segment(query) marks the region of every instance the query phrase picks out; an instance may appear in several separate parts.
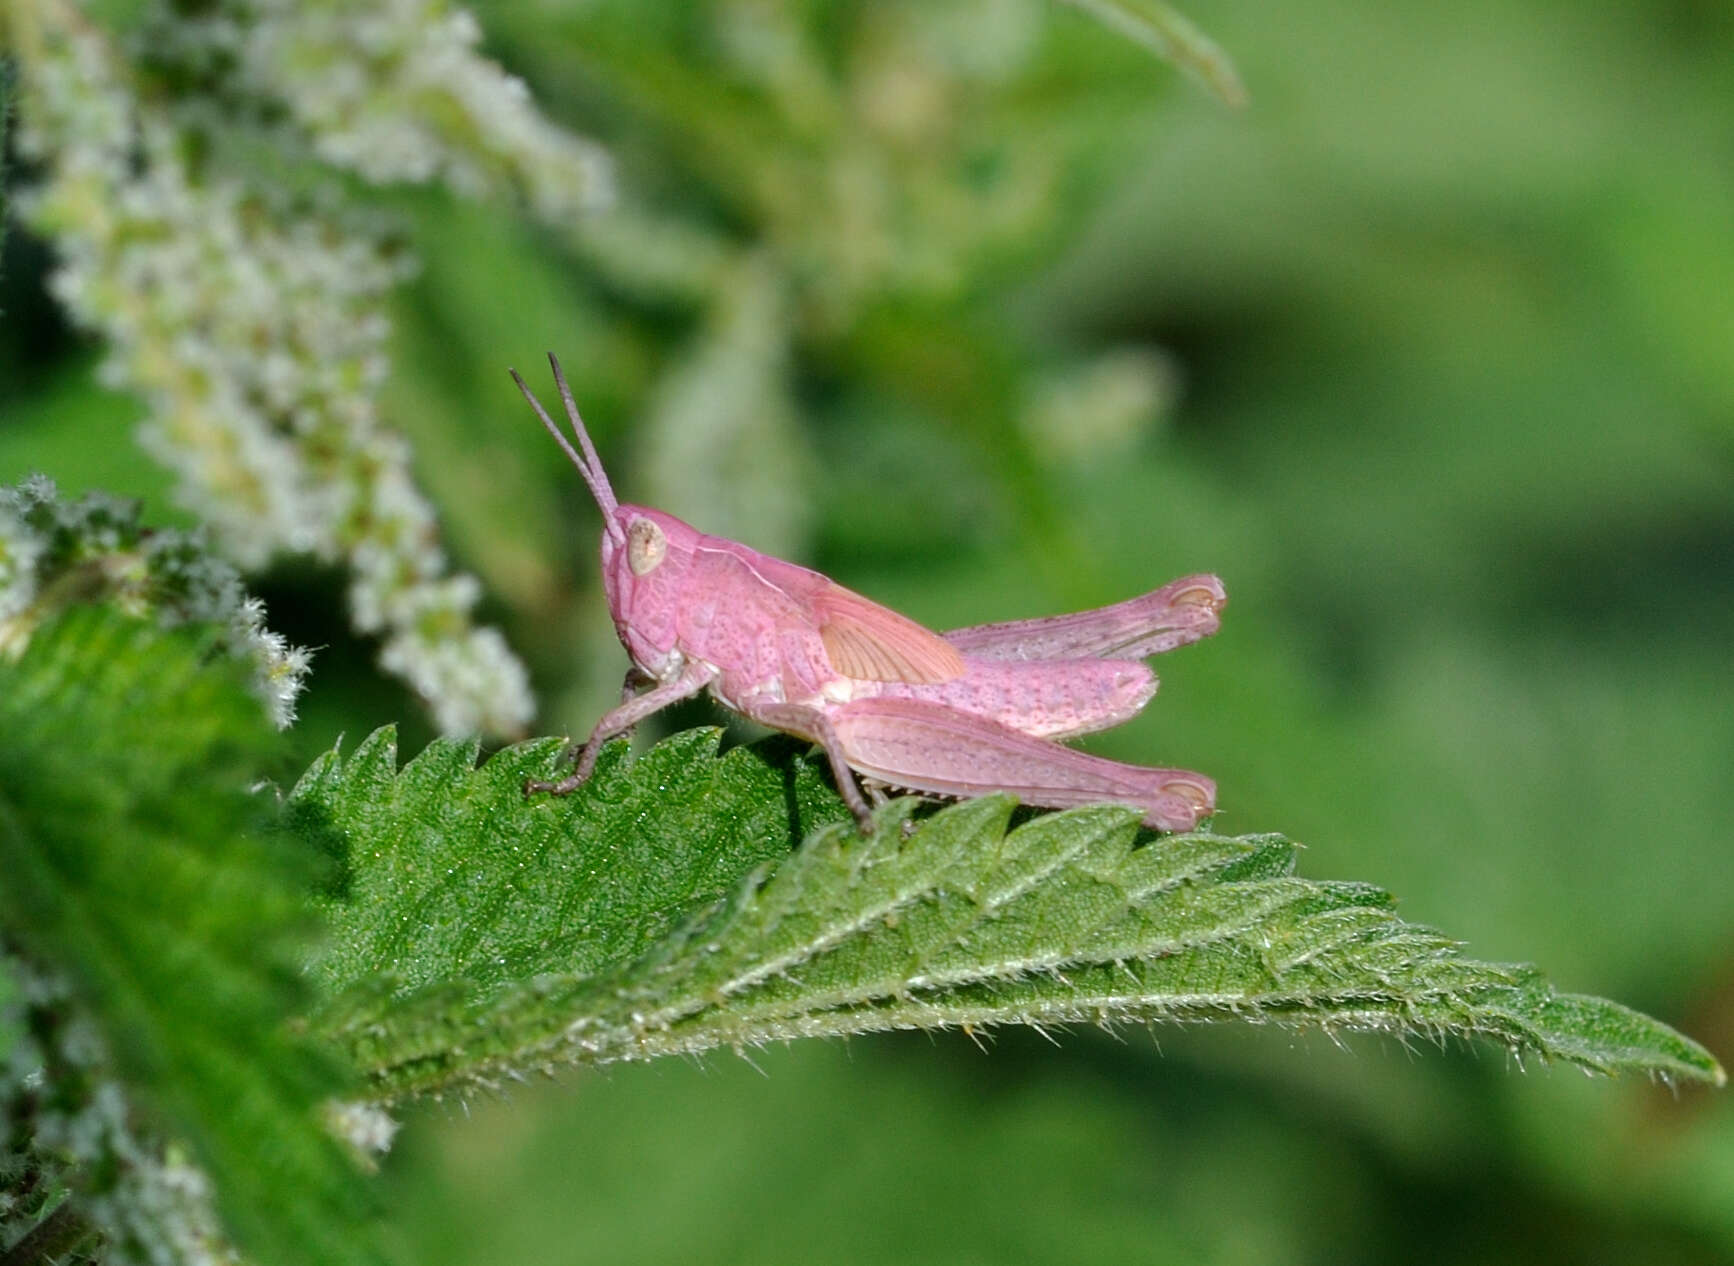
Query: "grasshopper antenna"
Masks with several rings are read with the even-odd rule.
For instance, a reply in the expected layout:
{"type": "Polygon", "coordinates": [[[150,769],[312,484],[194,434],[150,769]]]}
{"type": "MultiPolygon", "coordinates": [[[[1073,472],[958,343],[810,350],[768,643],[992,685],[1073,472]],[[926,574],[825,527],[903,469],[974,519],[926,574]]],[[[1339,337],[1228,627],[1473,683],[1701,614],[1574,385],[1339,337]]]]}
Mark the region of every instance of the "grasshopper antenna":
{"type": "Polygon", "coordinates": [[[554,355],[550,352],[549,359],[562,402],[573,430],[582,449],[582,455],[571,444],[515,369],[509,369],[512,378],[544,426],[577,468],[604,515],[605,530],[612,534],[620,533],[614,518],[618,505],[604,469],[582,422],[573,395],[554,355]]]}

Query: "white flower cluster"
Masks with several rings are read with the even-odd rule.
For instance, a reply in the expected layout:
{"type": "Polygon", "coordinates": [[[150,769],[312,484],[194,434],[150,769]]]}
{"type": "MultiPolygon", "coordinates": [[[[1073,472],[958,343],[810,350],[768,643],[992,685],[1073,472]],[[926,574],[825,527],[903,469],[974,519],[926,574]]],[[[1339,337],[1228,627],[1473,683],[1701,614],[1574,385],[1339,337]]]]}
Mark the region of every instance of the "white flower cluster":
{"type": "Polygon", "coordinates": [[[137,504],[96,493],[71,502],[59,500],[53,482],[39,476],[13,487],[0,486],[0,654],[20,654],[36,626],[59,608],[58,597],[99,595],[131,613],[172,626],[194,621],[224,627],[227,652],[250,666],[253,688],[279,729],[291,724],[310,662],[310,653],[266,628],[263,602],[244,593],[238,573],[195,536],[175,530],[152,530],[141,527],[137,504]]]}
{"type": "Polygon", "coordinates": [[[195,20],[159,13],[141,59],[177,71],[178,93],[142,93],[109,37],[69,0],[19,0],[19,147],[45,174],[22,203],[30,222],[53,240],[62,261],[52,286],[74,316],[108,338],[107,382],[142,393],[149,403],[146,446],[180,475],[180,498],[214,528],[221,548],[250,568],[283,551],[348,563],[354,625],[383,636],[382,665],[410,681],[447,732],[521,733],[535,711],[525,671],[497,632],[472,623],[479,585],[449,571],[432,510],[411,479],[408,446],[381,424],[375,396],[387,373],[385,297],[413,265],[382,231],[369,230],[326,189],[295,196],[259,188],[224,167],[225,144],[265,139],[381,180],[440,179],[471,192],[516,184],[540,212],[558,219],[607,196],[607,166],[594,146],[552,128],[531,109],[520,84],[475,54],[476,30],[467,15],[431,0],[293,4],[285,0],[227,0],[195,20]]]}
{"type": "Polygon", "coordinates": [[[388,1153],[401,1124],[379,1105],[360,1101],[332,1101],[325,1105],[324,1118],[328,1129],[348,1145],[365,1166],[376,1166],[378,1157],[388,1153]]]}
{"type": "Polygon", "coordinates": [[[376,183],[440,181],[460,193],[478,197],[508,185],[522,193],[537,214],[555,224],[608,203],[613,192],[612,165],[603,149],[550,124],[535,110],[524,84],[475,52],[482,31],[468,11],[438,0],[219,0],[196,18],[173,17],[152,30],[150,57],[214,74],[241,96],[280,103],[320,159],[376,183]]]}
{"type": "MultiPolygon", "coordinates": [[[[0,1029],[19,1033],[0,1067],[0,1128],[11,1126],[11,1117],[28,1103],[31,1160],[45,1168],[38,1181],[52,1189],[67,1166],[102,1175],[101,1183],[81,1191],[78,1209],[105,1233],[103,1260],[118,1266],[241,1266],[242,1260],[221,1232],[208,1177],[177,1148],[143,1139],[133,1128],[132,1113],[121,1084],[112,1078],[105,1046],[93,1024],[72,1009],[72,992],[63,980],[9,957],[0,960],[14,990],[0,996],[0,1029]],[[79,1094],[41,1094],[41,1071],[48,1062],[41,1041],[51,1042],[58,1084],[82,1086],[79,1094]],[[31,1024],[26,1011],[49,1022],[31,1024]]],[[[0,1206],[0,1224],[35,1219],[38,1210],[0,1206]]]]}
{"type": "Polygon", "coordinates": [[[12,622],[25,613],[35,599],[37,590],[36,571],[45,549],[41,536],[32,529],[4,490],[0,492],[0,653],[8,647],[6,631],[12,622]]]}

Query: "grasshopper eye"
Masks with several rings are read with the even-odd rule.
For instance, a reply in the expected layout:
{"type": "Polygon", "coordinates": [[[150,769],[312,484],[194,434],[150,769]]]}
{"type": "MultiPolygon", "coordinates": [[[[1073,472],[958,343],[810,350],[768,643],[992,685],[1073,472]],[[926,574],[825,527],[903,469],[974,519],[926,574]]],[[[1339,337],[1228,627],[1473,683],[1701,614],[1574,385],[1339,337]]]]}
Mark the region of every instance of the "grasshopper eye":
{"type": "Polygon", "coordinates": [[[643,576],[655,569],[664,558],[667,548],[667,537],[654,521],[640,517],[630,524],[627,541],[629,566],[635,575],[643,576]]]}

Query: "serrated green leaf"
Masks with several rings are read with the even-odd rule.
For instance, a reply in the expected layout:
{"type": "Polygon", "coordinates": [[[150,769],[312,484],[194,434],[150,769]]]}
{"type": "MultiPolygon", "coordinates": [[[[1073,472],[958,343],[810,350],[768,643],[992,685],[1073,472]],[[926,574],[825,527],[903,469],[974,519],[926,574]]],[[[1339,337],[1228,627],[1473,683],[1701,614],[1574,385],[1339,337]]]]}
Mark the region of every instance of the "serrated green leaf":
{"type": "Polygon", "coordinates": [[[1242,1019],[1496,1041],[1518,1054],[1561,1059],[1595,1070],[1721,1081],[1721,1070],[1705,1050],[1657,1022],[1610,1003],[1555,993],[1532,969],[1471,961],[1448,938],[1396,918],[1391,895],[1374,886],[1297,878],[1294,847],[1280,836],[1150,835],[1126,807],[1098,806],[1039,816],[1007,831],[1014,802],[1002,795],[967,801],[917,821],[913,800],[884,805],[871,838],[861,838],[812,761],[783,741],[717,756],[714,730],[675,736],[630,764],[611,748],[592,783],[567,799],[523,800],[522,781],[552,774],[556,747],[544,741],[506,750],[476,771],[471,749],[440,744],[396,774],[388,735],[375,735],[347,760],[322,758],[291,799],[348,842],[349,896],[333,900],[332,918],[345,941],[320,966],[336,997],[317,1022],[371,1074],[379,1098],[487,1082],[570,1061],[596,1062],[886,1028],[1242,1019]]]}
{"type": "Polygon", "coordinates": [[[367,1200],[357,1171],[319,1121],[319,1106],[349,1085],[332,1061],[288,1028],[306,993],[296,974],[311,861],[294,837],[249,831],[261,813],[260,797],[245,790],[276,752],[276,741],[234,664],[215,652],[215,631],[168,631],[97,608],[78,608],[39,630],[20,658],[0,664],[0,923],[7,944],[68,978],[105,1039],[127,1094],[169,1138],[184,1140],[215,1183],[217,1204],[238,1241],[260,1262],[375,1260],[357,1226],[367,1200]]]}
{"type": "Polygon", "coordinates": [[[386,977],[402,992],[458,978],[483,992],[546,972],[589,973],[639,954],[701,904],[718,898],[755,865],[787,855],[806,829],[847,815],[822,786],[813,763],[788,759],[788,744],[738,749],[718,758],[721,731],[706,728],[676,735],[628,766],[623,743],[605,747],[592,780],[577,797],[524,799],[524,782],[558,775],[562,742],[544,739],[504,750],[477,769],[477,744],[440,739],[398,772],[393,728],[370,735],[345,761],[335,751],[315,762],[289,797],[289,812],[302,831],[327,829],[348,849],[349,871],[343,892],[328,903],[332,931],[315,971],[331,994],[386,977]]]}

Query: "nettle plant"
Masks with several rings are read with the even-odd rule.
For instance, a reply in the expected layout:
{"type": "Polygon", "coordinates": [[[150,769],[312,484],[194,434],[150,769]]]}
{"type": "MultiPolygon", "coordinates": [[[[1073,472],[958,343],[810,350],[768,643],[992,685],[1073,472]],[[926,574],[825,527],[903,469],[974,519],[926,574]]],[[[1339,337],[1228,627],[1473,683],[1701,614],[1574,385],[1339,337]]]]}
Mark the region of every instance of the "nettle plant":
{"type": "MultiPolygon", "coordinates": [[[[1037,804],[1053,785],[934,776],[931,748],[912,769],[872,763],[857,729],[824,756],[785,736],[723,751],[715,728],[678,733],[632,759],[621,741],[598,746],[572,795],[525,795],[570,770],[564,739],[533,739],[481,757],[476,737],[441,738],[401,767],[392,728],[288,770],[284,737],[310,658],[269,631],[235,568],[290,549],[349,563],[355,623],[384,637],[384,666],[409,678],[448,730],[510,732],[529,717],[526,681],[499,636],[470,623],[475,585],[448,574],[400,442],[377,424],[381,292],[402,269],[385,240],[326,207],[264,197],[221,162],[224,127],[254,127],[299,160],[378,180],[440,179],[476,193],[502,183],[553,218],[583,207],[606,171],[594,150],[546,126],[474,48],[474,28],[431,1],[350,40],[369,6],[166,5],[150,54],[161,91],[145,95],[110,41],[67,0],[25,0],[11,9],[22,147],[40,169],[25,215],[62,250],[61,297],[111,341],[110,374],[150,400],[152,447],[176,466],[212,537],[147,528],[133,503],[97,495],[68,501],[44,478],[0,490],[0,1247],[7,1265],[95,1253],[114,1261],[374,1262],[367,1168],[392,1139],[392,1109],[418,1096],[461,1095],[563,1067],[891,1029],[1137,1024],[1230,1019],[1494,1042],[1516,1054],[1677,1080],[1724,1080],[1712,1056],[1666,1026],[1609,1001],[1555,992],[1535,969],[1474,961],[1442,934],[1401,921],[1381,888],[1296,876],[1294,846],[1280,835],[1217,835],[1208,779],[1165,770],[1150,798],[1039,813],[996,791],[942,807],[910,797],[864,803],[847,767],[954,794],[1012,784],[1037,804]],[[226,251],[230,264],[175,311],[152,304],[149,277],[185,265],[175,251],[226,251]],[[371,82],[368,111],[338,110],[331,90],[371,82]],[[232,103],[229,121],[214,118],[194,88],[232,103]]],[[[822,645],[863,680],[946,659],[935,634],[888,638],[878,616],[822,645]]],[[[1220,592],[1200,580],[1139,617],[1117,647],[1130,660],[1210,631],[1220,592]]],[[[1080,2],[1229,86],[1218,56],[1163,8],[1080,2]]],[[[1031,737],[1070,802],[1116,796],[1058,748],[1031,737]]]]}
{"type": "Polygon", "coordinates": [[[325,755],[279,791],[282,720],[304,657],[262,630],[231,569],[184,536],[141,529],[134,511],[101,498],[66,504],[40,481],[0,494],[0,874],[0,1122],[6,1136],[0,1216],[13,1261],[49,1260],[100,1239],[116,1260],[236,1260],[368,1262],[366,1159],[390,1145],[393,1108],[416,1096],[464,1094],[566,1067],[870,1031],[1229,1020],[1496,1042],[1513,1053],[1600,1071],[1722,1083],[1715,1059],[1669,1027],[1610,1001],[1556,992],[1534,968],[1474,961],[1444,934],[1400,920],[1380,887],[1302,878],[1283,836],[1150,831],[1142,808],[1112,803],[1034,814],[1001,792],[938,808],[911,797],[881,803],[863,831],[819,755],[782,736],[723,752],[716,728],[677,733],[633,760],[621,741],[602,746],[588,781],[568,797],[525,794],[570,768],[564,739],[533,739],[479,761],[477,740],[438,739],[401,768],[392,728],[325,755]]]}

